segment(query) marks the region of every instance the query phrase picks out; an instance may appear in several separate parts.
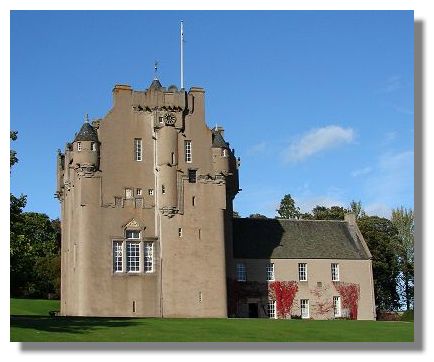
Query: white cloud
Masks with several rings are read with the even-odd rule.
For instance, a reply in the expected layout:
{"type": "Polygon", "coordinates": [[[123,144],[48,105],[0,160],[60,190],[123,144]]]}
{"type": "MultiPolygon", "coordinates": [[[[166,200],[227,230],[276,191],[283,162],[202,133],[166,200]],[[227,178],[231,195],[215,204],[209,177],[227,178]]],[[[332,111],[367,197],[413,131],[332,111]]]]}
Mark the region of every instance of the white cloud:
{"type": "Polygon", "coordinates": [[[351,172],[351,174],[354,178],[355,177],[361,176],[369,174],[372,170],[372,168],[370,167],[363,167],[365,168],[357,169],[351,172]]]}
{"type": "Polygon", "coordinates": [[[295,162],[303,160],[315,154],[338,146],[346,143],[350,143],[354,140],[355,134],[354,130],[351,128],[344,128],[335,125],[331,125],[325,127],[314,129],[305,134],[298,140],[289,145],[289,146],[284,152],[285,161],[290,162],[295,162]]]}

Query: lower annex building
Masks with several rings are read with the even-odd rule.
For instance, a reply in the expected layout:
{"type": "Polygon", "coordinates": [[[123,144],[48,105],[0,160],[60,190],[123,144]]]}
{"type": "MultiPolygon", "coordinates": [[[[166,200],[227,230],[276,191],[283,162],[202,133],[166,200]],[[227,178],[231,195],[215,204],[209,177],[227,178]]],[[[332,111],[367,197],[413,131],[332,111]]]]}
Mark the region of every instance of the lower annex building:
{"type": "Polygon", "coordinates": [[[375,319],[371,255],[352,215],[347,215],[346,221],[333,221],[233,219],[233,200],[239,190],[238,175],[239,162],[225,140],[223,128],[209,129],[205,123],[204,88],[192,87],[188,92],[175,86],[165,87],[155,78],[147,90],[137,91],[126,85],[116,85],[113,90],[113,106],[104,118],[85,122],[71,143],[67,143],[64,152],[57,152],[57,195],[61,205],[62,236],[61,259],[61,316],[189,317],[252,317],[329,319],[343,317],[358,319],[375,319]]]}

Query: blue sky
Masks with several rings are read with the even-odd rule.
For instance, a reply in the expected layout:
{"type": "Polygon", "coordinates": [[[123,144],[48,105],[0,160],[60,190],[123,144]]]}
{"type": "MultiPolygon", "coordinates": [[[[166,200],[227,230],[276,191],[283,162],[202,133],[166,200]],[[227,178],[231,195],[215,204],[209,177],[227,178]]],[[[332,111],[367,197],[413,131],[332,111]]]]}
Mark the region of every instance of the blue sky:
{"type": "Polygon", "coordinates": [[[104,116],[111,107],[111,88],[117,83],[126,83],[137,89],[146,89],[153,79],[153,62],[159,60],[159,76],[163,85],[179,84],[179,20],[184,19],[185,35],[185,87],[200,86],[206,88],[206,120],[209,126],[222,125],[225,129],[225,137],[241,159],[240,182],[241,191],[235,200],[235,208],[243,216],[258,212],[272,217],[283,195],[289,192],[303,211],[309,211],[316,205],[348,205],[351,200],[361,200],[368,213],[389,216],[391,208],[401,206],[413,208],[414,133],[413,118],[413,11],[263,11],[259,12],[237,11],[226,12],[146,11],[53,11],[15,12],[11,16],[11,129],[19,130],[19,139],[12,144],[20,160],[11,173],[11,192],[28,194],[28,210],[44,212],[53,218],[59,216],[58,200],[54,199],[56,150],[72,140],[87,113],[93,118],[104,116]]]}

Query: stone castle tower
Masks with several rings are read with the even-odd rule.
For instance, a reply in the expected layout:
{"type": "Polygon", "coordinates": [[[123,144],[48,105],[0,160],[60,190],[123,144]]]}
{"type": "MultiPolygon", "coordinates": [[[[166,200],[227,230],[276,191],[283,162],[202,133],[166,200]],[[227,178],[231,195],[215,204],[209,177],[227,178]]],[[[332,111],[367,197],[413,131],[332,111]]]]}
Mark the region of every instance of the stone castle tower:
{"type": "Polygon", "coordinates": [[[205,122],[205,90],[194,86],[187,92],[174,86],[165,88],[155,79],[146,91],[136,91],[126,85],[116,85],[113,90],[113,107],[103,119],[84,123],[73,142],[67,144],[63,154],[59,150],[57,165],[57,196],[61,202],[62,245],[61,315],[95,316],[216,317],[227,317],[226,276],[231,273],[227,260],[232,260],[232,202],[238,191],[238,162],[224,139],[223,128],[209,129],[205,122]]]}

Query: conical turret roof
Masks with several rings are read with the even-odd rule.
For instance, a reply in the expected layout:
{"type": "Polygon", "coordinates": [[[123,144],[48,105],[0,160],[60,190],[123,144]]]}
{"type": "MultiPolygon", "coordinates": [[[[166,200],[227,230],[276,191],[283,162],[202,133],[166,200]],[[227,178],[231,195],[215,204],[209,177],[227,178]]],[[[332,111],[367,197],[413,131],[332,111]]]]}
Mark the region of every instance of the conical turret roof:
{"type": "Polygon", "coordinates": [[[213,132],[213,136],[212,147],[215,148],[227,148],[229,147],[227,142],[224,139],[220,132],[216,131],[213,132]]]}
{"type": "Polygon", "coordinates": [[[85,122],[78,133],[75,137],[74,142],[77,141],[91,141],[98,142],[98,138],[96,130],[87,122],[85,122]]]}
{"type": "Polygon", "coordinates": [[[150,89],[161,89],[162,87],[162,86],[160,82],[157,78],[154,78],[154,79],[151,84],[149,88],[150,89]]]}

